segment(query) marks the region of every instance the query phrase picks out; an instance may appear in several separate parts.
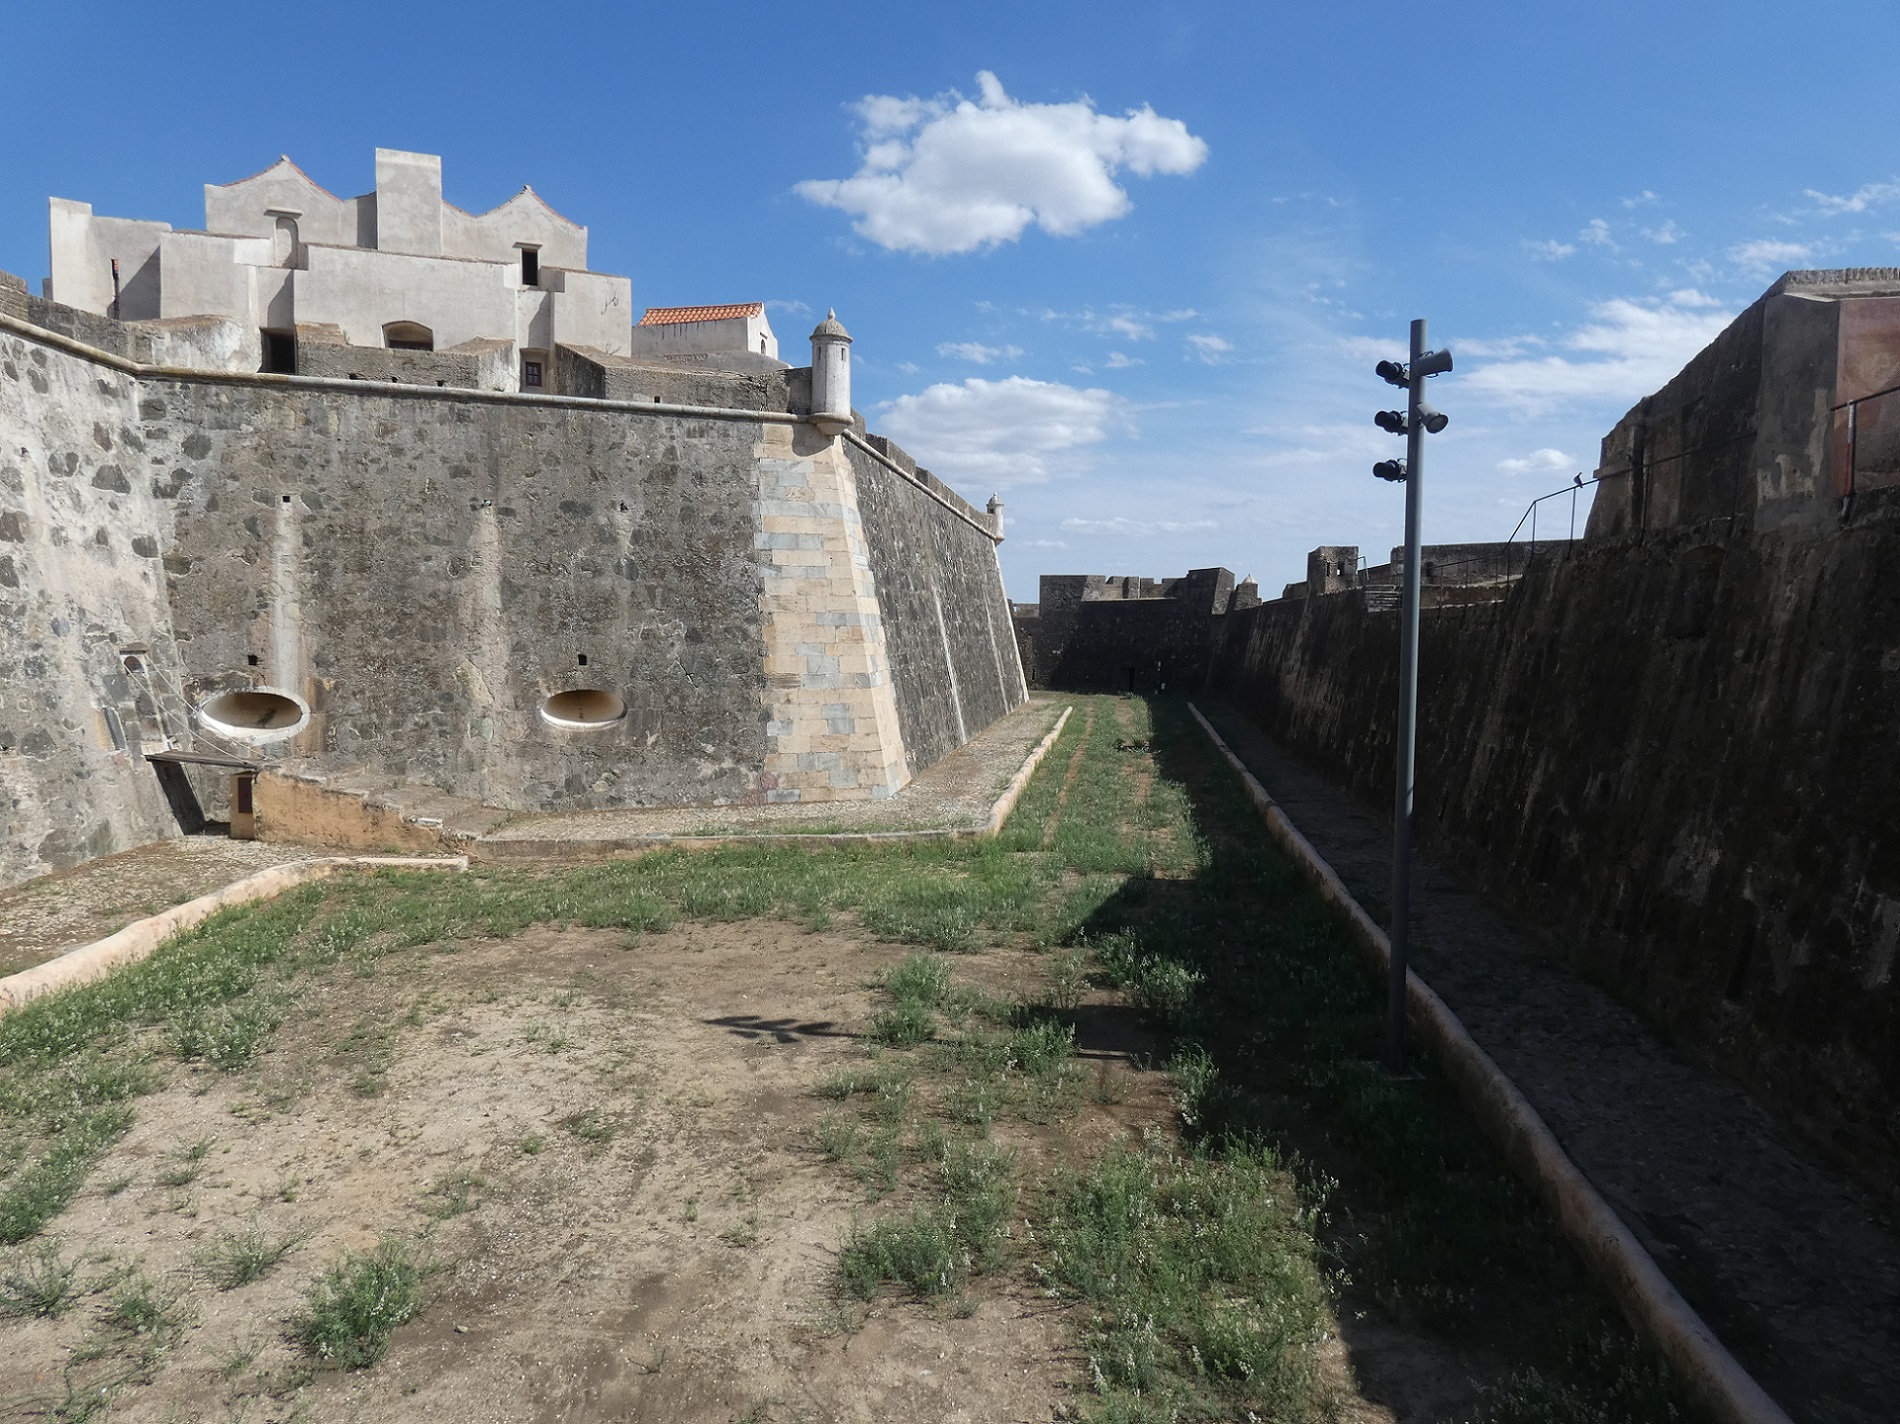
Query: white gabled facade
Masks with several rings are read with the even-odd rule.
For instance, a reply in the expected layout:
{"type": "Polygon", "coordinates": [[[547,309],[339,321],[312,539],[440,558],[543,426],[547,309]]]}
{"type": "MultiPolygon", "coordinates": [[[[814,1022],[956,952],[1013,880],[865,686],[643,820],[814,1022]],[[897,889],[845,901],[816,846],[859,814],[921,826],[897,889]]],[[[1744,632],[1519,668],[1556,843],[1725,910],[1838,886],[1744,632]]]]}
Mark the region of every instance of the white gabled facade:
{"type": "Polygon", "coordinates": [[[88,204],[50,199],[51,274],[45,295],[71,307],[128,321],[189,319],[231,325],[230,340],[176,348],[220,353],[202,360],[225,369],[282,368],[280,353],[300,328],[326,328],[326,339],[360,347],[421,346],[444,352],[474,342],[513,346],[513,360],[492,367],[502,389],[520,389],[523,376],[545,372],[557,342],[625,356],[632,353],[630,279],[586,270],[587,230],[555,212],[529,187],[487,213],[471,214],[442,200],[440,157],[378,148],[373,192],[342,200],[315,183],[286,157],[251,178],[205,188],[206,228],[200,232],[173,230],[168,224],[97,216],[88,204]]]}

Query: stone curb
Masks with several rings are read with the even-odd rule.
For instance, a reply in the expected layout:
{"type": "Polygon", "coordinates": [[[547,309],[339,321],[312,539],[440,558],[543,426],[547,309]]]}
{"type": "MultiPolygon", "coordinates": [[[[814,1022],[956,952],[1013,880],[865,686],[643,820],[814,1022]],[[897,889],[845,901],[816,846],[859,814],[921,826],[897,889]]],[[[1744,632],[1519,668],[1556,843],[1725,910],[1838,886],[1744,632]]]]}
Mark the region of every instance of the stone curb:
{"type": "Polygon", "coordinates": [[[999,834],[1041,762],[1059,738],[1073,710],[1073,705],[1065,707],[1051,729],[1031,753],[992,808],[985,833],[985,839],[999,834]]]}
{"type": "MultiPolygon", "coordinates": [[[[1699,1411],[1724,1424],[1791,1424],[1789,1418],[1742,1368],[1669,1281],[1568,1155],[1529,1101],[1475,1041],[1449,1007],[1415,973],[1407,972],[1408,1021],[1439,1059],[1465,1103],[1509,1163],[1558,1220],[1559,1225],[1616,1298],[1627,1318],[1672,1362],[1699,1411]]],[[[1390,961],[1389,939],[1191,701],[1188,709],[1239,777],[1272,836],[1341,918],[1361,950],[1383,979],[1390,961]]]]}
{"type": "Polygon", "coordinates": [[[0,979],[0,1016],[44,994],[101,978],[115,968],[145,958],[170,937],[225,908],[276,896],[300,884],[352,868],[468,869],[467,857],[333,856],[294,862],[265,869],[173,908],[138,921],[106,937],[70,951],[44,963],[0,979]]]}
{"type": "Polygon", "coordinates": [[[667,849],[706,850],[753,846],[818,848],[994,838],[1000,832],[1038,766],[1061,733],[1074,708],[1065,706],[1052,728],[1025,759],[980,826],[925,830],[860,832],[788,832],[704,836],[657,834],[590,840],[471,838],[457,841],[471,858],[487,863],[523,863],[636,857],[667,849]]]}

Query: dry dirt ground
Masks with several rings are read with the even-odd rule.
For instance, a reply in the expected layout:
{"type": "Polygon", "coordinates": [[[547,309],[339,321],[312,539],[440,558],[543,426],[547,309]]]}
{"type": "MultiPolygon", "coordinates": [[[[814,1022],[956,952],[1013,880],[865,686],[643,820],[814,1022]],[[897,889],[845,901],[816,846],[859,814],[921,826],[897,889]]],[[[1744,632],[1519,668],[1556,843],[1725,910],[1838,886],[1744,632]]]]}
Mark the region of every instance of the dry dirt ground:
{"type": "MultiPolygon", "coordinates": [[[[845,1301],[834,1286],[836,1255],[857,1221],[903,1204],[902,1193],[881,1202],[814,1146],[818,1079],[869,1054],[856,1035],[876,1006],[875,976],[909,951],[852,934],[753,922],[688,926],[630,941],[624,932],[534,928],[511,940],[390,955],[363,977],[343,968],[311,983],[255,1070],[237,1075],[180,1066],[48,1233],[83,1257],[90,1296],[60,1318],[0,1321],[0,1416],[54,1417],[114,1374],[114,1356],[69,1369],[74,1349],[112,1336],[103,1321],[113,1283],[135,1269],[178,1298],[179,1335],[145,1381],[127,1383],[109,1412],[113,1420],[672,1420],[1012,1421],[1063,1418],[1079,1401],[1064,1309],[1016,1285],[983,1282],[944,1304],[845,1301]],[[366,1250],[389,1232],[426,1244],[425,1307],[373,1369],[309,1373],[286,1333],[310,1281],[344,1249],[366,1250]],[[255,1226],[269,1239],[297,1242],[271,1273],[221,1292],[205,1266],[219,1239],[255,1226]]],[[[1126,1026],[1089,1049],[1091,1072],[1118,1081],[1048,1127],[995,1127],[1025,1160],[1091,1155],[1120,1134],[1171,1120],[1166,1077],[1142,1066],[1146,1040],[1126,1026]]],[[[1047,962],[1030,951],[958,957],[957,979],[996,993],[1033,992],[1047,962]]],[[[1372,1422],[1394,1417],[1349,1399],[1345,1417],[1372,1422]]]]}

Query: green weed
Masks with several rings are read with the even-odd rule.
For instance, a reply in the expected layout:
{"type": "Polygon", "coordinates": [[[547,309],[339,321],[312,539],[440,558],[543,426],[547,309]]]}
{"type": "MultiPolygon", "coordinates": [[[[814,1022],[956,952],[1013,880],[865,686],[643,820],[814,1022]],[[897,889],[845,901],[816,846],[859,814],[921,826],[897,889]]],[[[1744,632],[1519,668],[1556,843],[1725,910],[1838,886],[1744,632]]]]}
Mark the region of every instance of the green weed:
{"type": "Polygon", "coordinates": [[[223,1231],[199,1257],[198,1264],[218,1290],[227,1291],[252,1283],[270,1272],[299,1241],[300,1237],[292,1236],[274,1238],[266,1235],[259,1223],[253,1219],[242,1231],[223,1231]]]}
{"type": "Polygon", "coordinates": [[[127,1335],[144,1338],[156,1344],[179,1326],[179,1295],[175,1292],[167,1292],[144,1273],[134,1273],[121,1282],[111,1295],[106,1312],[106,1322],[127,1335]]]}
{"type": "Polygon", "coordinates": [[[385,1353],[395,1330],[420,1312],[423,1268],[411,1246],[391,1236],[369,1253],[349,1253],[330,1267],[308,1290],[305,1310],[291,1326],[294,1340],[312,1359],[324,1366],[358,1370],[374,1364],[385,1353]]]}
{"type": "Polygon", "coordinates": [[[1107,1417],[1125,1417],[1143,1399],[1195,1417],[1232,1412],[1289,1420],[1322,1417],[1318,1352],[1327,1335],[1326,1287],[1315,1264],[1312,1215],[1301,1203],[1294,1181],[1269,1152],[1232,1147],[1218,1157],[1177,1155],[1153,1145],[1114,1148],[1085,1172],[1061,1175],[1040,1234],[1036,1272],[1057,1292],[1088,1304],[1092,1313],[1085,1339],[1089,1376],[1107,1417]]]}
{"type": "Polygon", "coordinates": [[[59,1243],[50,1240],[16,1253],[0,1272],[0,1316],[27,1317],[54,1317],[71,1308],[83,1293],[80,1287],[78,1262],[64,1259],[59,1243]]]}

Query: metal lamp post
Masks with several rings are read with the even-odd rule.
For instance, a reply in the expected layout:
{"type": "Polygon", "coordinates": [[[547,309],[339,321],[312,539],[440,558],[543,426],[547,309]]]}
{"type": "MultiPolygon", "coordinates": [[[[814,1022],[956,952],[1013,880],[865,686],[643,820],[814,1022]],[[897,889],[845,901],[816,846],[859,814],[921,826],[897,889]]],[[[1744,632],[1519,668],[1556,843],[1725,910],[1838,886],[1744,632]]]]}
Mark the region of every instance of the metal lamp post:
{"type": "Polygon", "coordinates": [[[1400,615],[1400,646],[1389,967],[1386,1026],[1386,1062],[1389,1072],[1403,1074],[1406,1064],[1404,1036],[1408,966],[1414,807],[1418,653],[1422,575],[1421,554],[1422,457],[1425,434],[1443,430],[1449,418],[1421,401],[1424,380],[1452,369],[1451,352],[1427,350],[1427,321],[1418,318],[1411,323],[1409,360],[1404,366],[1388,361],[1379,362],[1375,373],[1391,384],[1408,389],[1407,411],[1383,411],[1374,417],[1378,427],[1407,437],[1407,454],[1403,460],[1380,462],[1373,467],[1376,477],[1406,484],[1405,550],[1400,615]]]}

